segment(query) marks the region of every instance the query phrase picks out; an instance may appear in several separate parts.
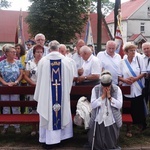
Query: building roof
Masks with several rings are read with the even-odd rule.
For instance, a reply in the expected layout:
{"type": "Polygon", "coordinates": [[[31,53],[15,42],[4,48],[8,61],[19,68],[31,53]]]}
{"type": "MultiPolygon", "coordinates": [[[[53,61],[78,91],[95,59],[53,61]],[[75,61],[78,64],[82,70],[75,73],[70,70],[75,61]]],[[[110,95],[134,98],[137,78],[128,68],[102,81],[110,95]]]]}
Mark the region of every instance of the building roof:
{"type": "MultiPolygon", "coordinates": [[[[21,11],[0,10],[0,42],[15,42],[15,38],[17,23],[19,18],[20,12],[21,11]]],[[[25,23],[23,23],[23,27],[25,39],[28,40],[29,36],[30,36],[27,31],[28,29],[28,25],[25,23]]],[[[27,12],[23,11],[22,12],[23,19],[27,16],[27,12]]]]}
{"type": "MultiPolygon", "coordinates": [[[[122,20],[126,20],[127,19],[133,14],[143,5],[144,5],[147,0],[132,0],[128,1],[124,3],[121,4],[121,16],[122,20]]],[[[115,22],[114,21],[114,11],[112,11],[106,18],[106,22],[109,23],[115,22]]]]}
{"type": "Polygon", "coordinates": [[[127,40],[129,41],[133,41],[138,42],[142,41],[146,42],[147,40],[142,34],[142,33],[138,34],[134,34],[127,40]]]}
{"type": "MultiPolygon", "coordinates": [[[[1,10],[0,10],[0,43],[11,42],[15,42],[15,36],[17,24],[19,18],[20,12],[20,11],[1,10]]],[[[94,43],[97,43],[97,15],[96,13],[92,13],[90,16],[91,23],[93,36],[94,43]]],[[[104,43],[105,43],[112,38],[106,23],[105,24],[105,20],[103,18],[102,25],[102,38],[101,42],[104,43]]],[[[24,20],[23,27],[25,39],[26,42],[30,37],[30,34],[28,34],[28,25],[24,20]]],[[[22,11],[23,20],[25,19],[28,14],[28,12],[24,11],[22,11]]],[[[85,33],[84,33],[80,36],[83,40],[85,36],[85,33]]],[[[86,30],[86,25],[85,28],[86,30]]]]}
{"type": "MultiPolygon", "coordinates": [[[[109,30],[106,22],[104,16],[102,19],[102,25],[101,32],[102,36],[101,43],[104,44],[109,40],[113,39],[112,38],[112,36],[109,30]]],[[[97,13],[91,13],[90,16],[90,18],[92,30],[93,39],[94,43],[97,43],[97,13]]],[[[85,33],[81,34],[80,38],[84,39],[85,35],[85,33]]],[[[84,31],[86,31],[86,25],[84,28],[84,31]]]]}

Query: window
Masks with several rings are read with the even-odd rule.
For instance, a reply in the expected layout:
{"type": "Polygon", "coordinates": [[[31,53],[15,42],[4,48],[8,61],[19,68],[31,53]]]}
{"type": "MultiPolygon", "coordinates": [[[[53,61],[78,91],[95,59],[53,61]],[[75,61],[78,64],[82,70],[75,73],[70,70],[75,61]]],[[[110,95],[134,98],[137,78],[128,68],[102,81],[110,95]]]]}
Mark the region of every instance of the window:
{"type": "Polygon", "coordinates": [[[144,33],[145,31],[145,23],[141,23],[140,30],[141,33],[144,33]]]}
{"type": "Polygon", "coordinates": [[[147,13],[150,18],[150,7],[148,7],[147,12],[147,13]]]}

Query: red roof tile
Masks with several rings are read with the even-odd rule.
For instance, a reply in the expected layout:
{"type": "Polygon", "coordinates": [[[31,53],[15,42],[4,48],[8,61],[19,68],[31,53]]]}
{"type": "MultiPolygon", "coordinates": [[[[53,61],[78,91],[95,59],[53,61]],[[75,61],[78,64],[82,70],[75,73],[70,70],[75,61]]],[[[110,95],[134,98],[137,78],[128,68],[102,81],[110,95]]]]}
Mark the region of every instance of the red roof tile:
{"type": "Polygon", "coordinates": [[[145,41],[146,41],[146,39],[141,33],[139,34],[134,34],[127,40],[130,41],[134,41],[137,37],[142,36],[145,41]]]}
{"type": "MultiPolygon", "coordinates": [[[[122,20],[126,20],[127,19],[135,12],[148,0],[131,0],[129,1],[128,1],[124,3],[121,4],[121,12],[122,20]]],[[[106,18],[106,22],[109,23],[115,22],[114,21],[114,11],[112,11],[106,18]]]]}
{"type": "MultiPolygon", "coordinates": [[[[0,42],[14,42],[15,40],[15,36],[17,24],[19,17],[20,11],[14,11],[4,10],[0,10],[0,42]]],[[[92,13],[90,16],[92,29],[94,43],[97,43],[97,15],[96,13],[92,13]]],[[[102,22],[102,40],[101,42],[105,44],[107,41],[111,39],[111,37],[109,33],[109,31],[106,24],[104,19],[102,22]]],[[[30,36],[27,31],[28,31],[28,26],[24,21],[23,26],[23,28],[24,32],[25,40],[28,40],[30,36]]],[[[25,19],[29,12],[23,11],[22,12],[23,19],[25,19]]],[[[84,39],[85,35],[85,33],[84,33],[79,37],[83,39],[84,39]]],[[[85,25],[84,32],[86,28],[86,26],[85,25]]]]}
{"type": "MultiPolygon", "coordinates": [[[[15,40],[15,36],[17,24],[19,17],[20,11],[12,11],[4,10],[0,10],[0,42],[14,42],[15,40]]],[[[26,41],[29,37],[29,34],[27,33],[28,27],[29,26],[25,23],[23,23],[23,27],[25,39],[26,41]]],[[[22,12],[23,19],[27,16],[27,12],[23,11],[22,12]]]]}

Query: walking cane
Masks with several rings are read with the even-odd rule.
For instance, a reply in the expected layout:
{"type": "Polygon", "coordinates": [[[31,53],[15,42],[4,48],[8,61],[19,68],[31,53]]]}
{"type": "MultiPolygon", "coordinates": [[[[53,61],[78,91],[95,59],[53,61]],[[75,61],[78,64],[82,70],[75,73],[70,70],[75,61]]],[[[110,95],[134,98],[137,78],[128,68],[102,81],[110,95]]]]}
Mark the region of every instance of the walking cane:
{"type": "MultiPolygon", "coordinates": [[[[96,122],[95,120],[94,126],[93,137],[92,142],[92,146],[91,150],[93,150],[94,146],[95,135],[96,129],[96,122]]],[[[100,107],[97,107],[96,114],[98,114],[98,108],[100,107]]]]}

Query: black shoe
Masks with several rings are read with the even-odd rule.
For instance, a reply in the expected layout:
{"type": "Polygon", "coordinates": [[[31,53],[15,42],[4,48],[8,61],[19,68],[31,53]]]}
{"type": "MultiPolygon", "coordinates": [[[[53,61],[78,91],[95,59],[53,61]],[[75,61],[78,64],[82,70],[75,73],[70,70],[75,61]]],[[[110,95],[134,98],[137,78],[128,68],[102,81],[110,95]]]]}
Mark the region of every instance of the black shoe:
{"type": "Polygon", "coordinates": [[[83,147],[85,149],[91,149],[91,147],[88,142],[84,144],[83,147]]]}
{"type": "Polygon", "coordinates": [[[53,148],[52,145],[44,144],[42,144],[42,148],[48,150],[53,148]]]}

